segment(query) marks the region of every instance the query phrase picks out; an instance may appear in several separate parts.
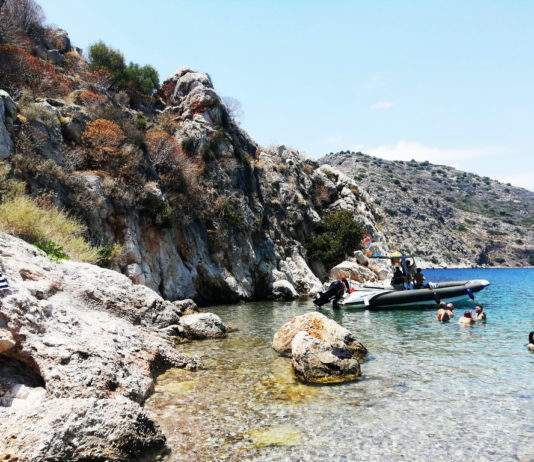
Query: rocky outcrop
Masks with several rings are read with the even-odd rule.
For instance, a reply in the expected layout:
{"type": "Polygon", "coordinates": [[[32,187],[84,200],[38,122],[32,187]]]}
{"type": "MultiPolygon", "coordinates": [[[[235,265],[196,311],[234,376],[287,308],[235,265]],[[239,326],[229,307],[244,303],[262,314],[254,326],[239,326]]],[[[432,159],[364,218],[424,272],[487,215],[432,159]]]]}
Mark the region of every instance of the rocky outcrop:
{"type": "Polygon", "coordinates": [[[294,338],[302,330],[314,338],[334,347],[346,349],[352,354],[363,355],[367,354],[367,350],[362,343],[357,340],[353,333],[349,331],[324,315],[317,312],[311,312],[294,318],[282,326],[274,335],[272,346],[275,351],[284,356],[291,356],[292,352],[292,342],[294,338]]]}
{"type": "Polygon", "coordinates": [[[134,284],[124,275],[88,264],[65,261],[56,263],[41,255],[36,248],[12,236],[1,234],[0,251],[3,272],[10,284],[11,292],[0,298],[0,334],[2,341],[0,376],[0,439],[5,446],[3,453],[12,454],[22,460],[135,460],[150,450],[162,447],[164,440],[156,425],[145,416],[141,406],[153,389],[156,373],[170,367],[196,368],[200,366],[199,359],[184,356],[178,352],[164,330],[180,322],[183,307],[166,301],[146,287],[134,284]]]}
{"type": "Polygon", "coordinates": [[[333,346],[312,336],[305,331],[301,331],[292,339],[292,365],[296,376],[300,380],[306,383],[338,383],[356,380],[361,374],[360,365],[357,359],[353,357],[353,352],[347,348],[333,346]]]}
{"type": "Polygon", "coordinates": [[[318,161],[325,166],[334,166],[353,178],[365,192],[385,235],[383,240],[406,255],[415,255],[419,267],[522,266],[531,266],[534,259],[534,232],[532,225],[534,218],[534,192],[442,165],[434,165],[428,162],[405,161],[389,161],[359,153],[344,152],[328,155],[318,161]]]}
{"type": "MultiPolygon", "coordinates": [[[[321,166],[297,152],[284,146],[268,149],[261,148],[233,121],[207,74],[183,68],[165,80],[157,97],[157,109],[142,115],[151,121],[147,124],[161,134],[160,121],[165,120],[165,127],[180,148],[181,168],[187,178],[169,180],[168,168],[160,171],[157,163],[146,151],[146,143],[129,137],[122,147],[125,159],[139,159],[134,171],[129,170],[124,178],[104,169],[88,170],[86,144],[82,135],[92,119],[106,117],[123,123],[126,135],[131,131],[138,137],[146,136],[134,128],[141,114],[119,102],[112,92],[92,82],[78,84],[67,98],[41,98],[29,104],[47,120],[27,120],[39,139],[32,165],[48,162],[43,170],[48,174],[27,174],[18,166],[17,171],[30,185],[32,192],[46,191],[53,203],[61,208],[75,212],[86,224],[91,238],[96,242],[122,244],[123,251],[110,267],[126,275],[136,284],[145,285],[169,300],[190,298],[203,305],[215,303],[274,298],[288,299],[318,293],[327,272],[320,262],[309,262],[303,243],[321,226],[323,215],[334,210],[350,210],[378,240],[381,235],[366,197],[353,180],[333,168],[321,166]],[[83,98],[92,98],[91,103],[85,103],[83,98]],[[98,104],[107,105],[96,112],[98,104]]],[[[51,57],[71,49],[70,42],[62,31],[57,31],[58,48],[47,48],[51,57]]],[[[4,148],[6,157],[13,149],[4,148]]]]}

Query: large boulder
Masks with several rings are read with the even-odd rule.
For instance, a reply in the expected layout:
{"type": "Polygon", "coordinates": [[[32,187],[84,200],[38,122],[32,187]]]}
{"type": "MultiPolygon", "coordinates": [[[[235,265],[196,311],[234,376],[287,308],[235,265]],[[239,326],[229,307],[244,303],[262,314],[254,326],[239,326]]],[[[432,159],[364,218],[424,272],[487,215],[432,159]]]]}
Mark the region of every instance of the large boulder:
{"type": "Polygon", "coordinates": [[[212,313],[195,313],[193,314],[185,315],[180,318],[179,324],[182,328],[186,336],[191,339],[221,338],[226,336],[227,327],[218,316],[212,313]]]}
{"type": "Polygon", "coordinates": [[[311,312],[294,318],[282,326],[274,335],[272,346],[275,351],[284,356],[291,356],[292,343],[293,339],[299,332],[303,331],[307,333],[311,336],[331,346],[346,349],[354,354],[363,355],[367,354],[367,349],[356,338],[353,333],[322,314],[317,312],[311,312]]]}
{"type": "Polygon", "coordinates": [[[362,266],[355,262],[349,261],[344,261],[331,269],[330,274],[330,278],[332,280],[345,278],[355,280],[360,282],[377,281],[377,275],[373,271],[366,267],[362,266]]]}
{"type": "Polygon", "coordinates": [[[307,383],[336,383],[356,380],[361,375],[359,362],[348,348],[342,348],[333,346],[310,335],[304,331],[300,331],[292,340],[292,362],[293,368],[298,379],[307,383]]]}
{"type": "Polygon", "coordinates": [[[280,280],[273,283],[273,297],[278,300],[293,300],[298,298],[298,293],[290,282],[286,280],[280,280]]]}

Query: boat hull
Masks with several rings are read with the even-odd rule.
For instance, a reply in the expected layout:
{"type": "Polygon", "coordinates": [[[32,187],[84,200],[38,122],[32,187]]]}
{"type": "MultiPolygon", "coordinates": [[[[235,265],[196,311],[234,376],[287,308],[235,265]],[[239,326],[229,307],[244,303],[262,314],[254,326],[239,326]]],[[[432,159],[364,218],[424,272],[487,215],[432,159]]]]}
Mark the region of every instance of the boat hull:
{"type": "Polygon", "coordinates": [[[455,302],[466,300],[489,285],[489,282],[484,280],[473,280],[469,281],[459,281],[445,282],[437,284],[435,288],[425,288],[410,290],[392,290],[372,291],[366,290],[360,291],[356,291],[346,297],[340,304],[345,307],[353,307],[370,309],[403,308],[434,306],[441,301],[448,302],[455,302]]]}

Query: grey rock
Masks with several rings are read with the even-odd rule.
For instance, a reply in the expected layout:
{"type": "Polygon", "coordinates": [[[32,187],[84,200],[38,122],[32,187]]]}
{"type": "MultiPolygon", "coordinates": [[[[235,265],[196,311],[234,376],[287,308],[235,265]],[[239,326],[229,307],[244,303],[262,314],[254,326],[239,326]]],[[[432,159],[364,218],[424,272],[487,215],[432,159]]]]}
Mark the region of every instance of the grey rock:
{"type": "Polygon", "coordinates": [[[292,340],[292,366],[298,379],[306,383],[337,383],[356,380],[361,375],[359,362],[348,349],[336,347],[313,337],[304,331],[300,331],[292,340]]]}
{"type": "Polygon", "coordinates": [[[179,323],[187,337],[193,339],[200,339],[225,337],[226,335],[227,328],[218,316],[212,313],[197,313],[193,314],[185,315],[180,318],[179,323]]]}
{"type": "Polygon", "coordinates": [[[14,104],[8,94],[4,91],[0,91],[0,159],[4,159],[10,156],[13,152],[14,145],[7,127],[11,127],[13,122],[12,117],[12,104],[14,104]]]}
{"type": "Polygon", "coordinates": [[[166,440],[159,428],[144,412],[140,405],[120,396],[106,399],[84,398],[49,399],[40,402],[33,400],[24,407],[17,408],[9,407],[0,408],[0,417],[1,421],[0,434],[3,444],[2,455],[13,456],[9,460],[33,461],[46,460],[50,462],[104,460],[111,462],[138,461],[154,455],[164,448],[166,440]]]}
{"type": "Polygon", "coordinates": [[[47,53],[47,60],[51,62],[53,64],[57,66],[60,66],[64,64],[65,58],[59,51],[60,50],[48,50],[47,53]]]}
{"type": "Polygon", "coordinates": [[[298,298],[298,293],[290,282],[286,280],[280,280],[273,283],[273,298],[281,300],[292,300],[298,298]]]}

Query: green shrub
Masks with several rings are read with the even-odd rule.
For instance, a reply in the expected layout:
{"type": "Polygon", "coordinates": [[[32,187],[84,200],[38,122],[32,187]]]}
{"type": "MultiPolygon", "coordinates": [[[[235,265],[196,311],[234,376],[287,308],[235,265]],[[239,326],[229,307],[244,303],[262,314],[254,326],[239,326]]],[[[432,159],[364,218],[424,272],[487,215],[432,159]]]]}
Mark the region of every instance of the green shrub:
{"type": "Polygon", "coordinates": [[[98,259],[96,262],[96,264],[102,267],[107,268],[109,267],[111,262],[120,254],[122,250],[122,245],[116,243],[104,245],[99,247],[98,254],[98,259]]]}
{"type": "Polygon", "coordinates": [[[126,66],[124,57],[121,52],[110,47],[103,42],[99,41],[89,47],[89,71],[94,72],[102,70],[106,71],[111,75],[113,84],[117,89],[130,89],[150,96],[159,85],[159,76],[157,71],[150,65],[140,66],[139,64],[131,62],[126,66]]]}
{"type": "Polygon", "coordinates": [[[32,243],[37,247],[53,260],[57,262],[63,259],[69,259],[69,257],[64,251],[63,247],[51,241],[42,243],[38,242],[32,243]]]}
{"type": "Polygon", "coordinates": [[[331,213],[324,218],[323,229],[319,232],[309,238],[305,243],[310,261],[320,261],[328,268],[340,263],[344,258],[355,250],[361,247],[361,242],[364,234],[364,230],[362,224],[354,219],[353,214],[349,211],[344,210],[331,213]]]}
{"type": "Polygon", "coordinates": [[[534,254],[530,254],[528,257],[529,265],[534,266],[534,254]]]}

